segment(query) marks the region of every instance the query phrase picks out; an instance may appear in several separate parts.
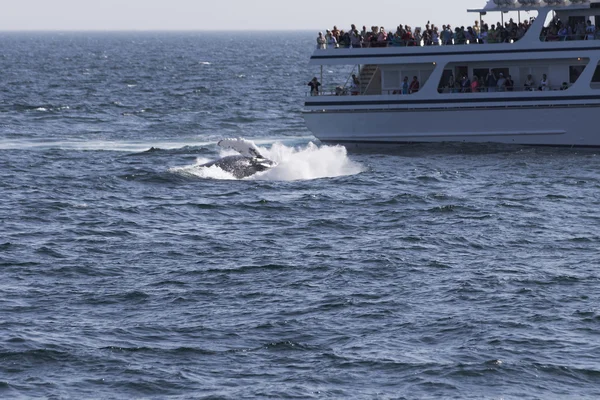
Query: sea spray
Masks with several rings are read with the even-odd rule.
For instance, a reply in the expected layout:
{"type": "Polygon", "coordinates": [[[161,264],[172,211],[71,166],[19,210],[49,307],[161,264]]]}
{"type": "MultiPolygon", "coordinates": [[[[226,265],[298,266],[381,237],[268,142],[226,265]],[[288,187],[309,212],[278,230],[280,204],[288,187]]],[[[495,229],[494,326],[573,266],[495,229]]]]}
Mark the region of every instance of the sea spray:
{"type": "MultiPolygon", "coordinates": [[[[290,147],[278,142],[269,148],[257,146],[263,156],[275,162],[276,166],[266,171],[256,173],[245,180],[253,180],[287,181],[302,180],[309,180],[358,174],[364,170],[363,166],[351,160],[348,156],[344,146],[318,146],[311,142],[302,147],[290,147]]],[[[236,178],[232,175],[216,166],[205,167],[202,165],[214,160],[199,157],[193,165],[171,168],[170,171],[178,174],[205,179],[232,180],[236,178]]],[[[225,149],[220,151],[219,157],[231,156],[238,153],[232,150],[225,149]]]]}
{"type": "Polygon", "coordinates": [[[280,143],[276,143],[269,149],[260,148],[263,155],[277,163],[277,166],[267,171],[255,175],[249,178],[259,180],[279,180],[283,181],[302,180],[308,180],[331,177],[344,176],[357,174],[363,171],[363,166],[355,162],[348,158],[346,148],[342,146],[318,146],[311,142],[305,147],[294,148],[286,146],[280,143]]]}

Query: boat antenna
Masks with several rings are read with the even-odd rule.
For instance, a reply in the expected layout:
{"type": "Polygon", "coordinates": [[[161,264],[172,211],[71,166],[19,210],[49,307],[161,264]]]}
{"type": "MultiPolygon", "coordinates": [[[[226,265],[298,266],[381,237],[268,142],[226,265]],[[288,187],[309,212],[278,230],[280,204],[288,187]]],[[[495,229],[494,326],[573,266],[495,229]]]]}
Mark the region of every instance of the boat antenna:
{"type": "Polygon", "coordinates": [[[322,85],[323,83],[323,65],[321,65],[320,68],[320,81],[322,85]]]}

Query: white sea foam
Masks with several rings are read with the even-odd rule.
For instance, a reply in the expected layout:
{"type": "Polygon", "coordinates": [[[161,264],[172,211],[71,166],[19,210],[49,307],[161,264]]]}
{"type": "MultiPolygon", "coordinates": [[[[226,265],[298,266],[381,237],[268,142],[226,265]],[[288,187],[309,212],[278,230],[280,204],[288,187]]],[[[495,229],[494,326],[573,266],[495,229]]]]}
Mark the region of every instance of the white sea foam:
{"type": "Polygon", "coordinates": [[[170,169],[169,171],[184,176],[199,178],[203,179],[226,180],[236,180],[236,178],[231,174],[214,165],[209,167],[202,167],[198,163],[197,165],[184,167],[175,167],[170,169]]]}
{"type": "MultiPolygon", "coordinates": [[[[347,155],[346,147],[340,146],[318,146],[311,142],[307,145],[302,147],[290,147],[278,142],[270,148],[257,146],[261,153],[267,158],[275,162],[276,166],[266,171],[257,173],[244,179],[251,180],[285,181],[304,180],[309,180],[358,174],[364,170],[362,165],[351,160],[347,155]]],[[[198,159],[194,165],[169,169],[170,171],[184,175],[207,179],[218,179],[231,180],[236,178],[216,166],[206,167],[201,165],[213,160],[198,159]]],[[[239,154],[232,150],[221,150],[220,157],[239,154]]]]}
{"type": "Polygon", "coordinates": [[[281,180],[285,181],[298,180],[309,180],[323,178],[353,175],[363,172],[364,169],[362,165],[353,161],[348,157],[346,148],[342,146],[318,146],[311,142],[306,147],[296,148],[292,147],[288,147],[280,143],[276,143],[269,149],[259,148],[264,156],[276,162],[277,166],[267,171],[254,175],[249,179],[264,180],[281,180]]]}

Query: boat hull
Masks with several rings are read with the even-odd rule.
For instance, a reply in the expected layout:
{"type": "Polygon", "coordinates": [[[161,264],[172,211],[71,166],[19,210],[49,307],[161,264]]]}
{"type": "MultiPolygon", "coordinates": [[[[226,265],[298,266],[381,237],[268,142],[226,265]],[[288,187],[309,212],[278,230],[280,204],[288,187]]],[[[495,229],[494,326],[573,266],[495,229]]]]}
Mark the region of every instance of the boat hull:
{"type": "Polygon", "coordinates": [[[600,147],[600,104],[581,106],[524,107],[515,108],[505,107],[459,109],[447,109],[345,110],[309,111],[304,113],[306,125],[321,142],[345,143],[394,143],[449,142],[490,143],[562,146],[587,146],[600,147]]]}

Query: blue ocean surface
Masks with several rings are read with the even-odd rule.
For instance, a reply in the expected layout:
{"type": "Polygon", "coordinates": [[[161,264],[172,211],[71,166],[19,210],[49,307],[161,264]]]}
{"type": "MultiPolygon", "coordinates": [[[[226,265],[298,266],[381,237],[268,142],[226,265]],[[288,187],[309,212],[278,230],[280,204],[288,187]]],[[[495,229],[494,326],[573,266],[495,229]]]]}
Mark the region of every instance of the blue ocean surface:
{"type": "MultiPolygon", "coordinates": [[[[0,33],[0,399],[600,399],[600,150],[489,145],[415,145],[367,151],[321,144],[305,127],[301,114],[309,80],[321,71],[307,65],[317,38],[313,32],[196,33],[0,33]],[[220,169],[200,166],[230,153],[217,147],[218,139],[243,136],[278,164],[275,168],[241,180],[220,169]]],[[[339,72],[325,67],[325,76],[339,72]]]]}

